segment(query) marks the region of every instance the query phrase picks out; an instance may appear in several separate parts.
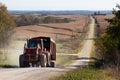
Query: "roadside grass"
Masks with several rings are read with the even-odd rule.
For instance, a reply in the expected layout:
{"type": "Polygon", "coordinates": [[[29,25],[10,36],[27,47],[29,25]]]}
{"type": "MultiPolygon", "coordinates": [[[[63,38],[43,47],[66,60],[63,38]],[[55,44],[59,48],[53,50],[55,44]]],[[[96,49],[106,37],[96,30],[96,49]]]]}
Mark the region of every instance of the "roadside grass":
{"type": "Polygon", "coordinates": [[[53,78],[49,79],[52,80],[117,80],[113,78],[112,75],[107,74],[109,73],[104,73],[106,72],[102,69],[97,69],[89,67],[83,67],[85,68],[80,68],[70,71],[69,71],[64,74],[63,74],[60,76],[53,78]]]}
{"type": "Polygon", "coordinates": [[[77,33],[77,35],[74,35],[74,37],[71,36],[71,38],[65,40],[61,40],[57,41],[56,45],[57,49],[57,53],[64,53],[67,54],[65,53],[70,54],[77,54],[82,48],[83,43],[84,45],[85,40],[84,40],[86,36],[86,34],[84,33],[77,33]],[[84,37],[81,35],[84,34],[84,37]],[[81,38],[81,36],[82,36],[82,37],[81,38]]]}
{"type": "Polygon", "coordinates": [[[66,53],[67,51],[64,47],[63,43],[59,43],[61,42],[57,43],[56,44],[57,53],[66,53]]]}
{"type": "Polygon", "coordinates": [[[93,68],[79,68],[71,71],[69,71],[62,75],[58,77],[51,79],[52,80],[100,80],[98,79],[102,76],[98,74],[98,72],[101,73],[101,71],[92,69],[93,68]],[[97,75],[97,76],[96,77],[96,75],[97,75]]]}
{"type": "Polygon", "coordinates": [[[59,67],[64,67],[70,65],[77,57],[77,55],[73,55],[65,54],[59,54],[57,55],[56,66],[59,67]]]}
{"type": "Polygon", "coordinates": [[[80,36],[81,36],[81,33],[77,34],[74,38],[71,37],[70,39],[66,40],[62,40],[58,41],[56,45],[57,49],[57,55],[56,66],[59,67],[64,67],[68,66],[72,63],[73,63],[76,58],[78,57],[77,53],[79,52],[82,47],[83,44],[85,40],[81,40],[80,36]],[[81,44],[80,42],[81,41],[81,44]]]}

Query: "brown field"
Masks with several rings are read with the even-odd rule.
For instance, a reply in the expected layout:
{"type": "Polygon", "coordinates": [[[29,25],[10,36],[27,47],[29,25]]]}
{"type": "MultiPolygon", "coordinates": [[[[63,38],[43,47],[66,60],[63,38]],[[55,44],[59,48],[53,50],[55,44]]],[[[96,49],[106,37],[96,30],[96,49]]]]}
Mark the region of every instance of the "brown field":
{"type": "Polygon", "coordinates": [[[110,19],[114,17],[114,15],[110,14],[108,15],[98,15],[94,17],[97,19],[100,29],[99,27],[99,33],[102,34],[106,31],[105,30],[109,24],[105,19],[110,19]]]}
{"type": "MultiPolygon", "coordinates": [[[[1,52],[5,54],[0,54],[0,56],[2,56],[3,57],[1,61],[0,60],[0,65],[17,65],[18,67],[19,63],[19,55],[23,53],[23,47],[25,42],[26,44],[26,39],[29,38],[41,36],[45,36],[53,38],[56,42],[57,40],[56,46],[57,44],[57,53],[78,53],[73,51],[74,50],[77,48],[74,49],[75,46],[76,48],[78,44],[79,45],[80,42],[79,41],[75,41],[76,40],[78,39],[75,39],[74,41],[75,43],[71,42],[71,40],[70,40],[73,35],[77,35],[79,33],[83,31],[84,27],[88,22],[89,21],[89,17],[88,16],[76,15],[49,15],[52,16],[63,18],[69,18],[73,20],[75,20],[68,23],[53,23],[45,24],[33,25],[17,27],[14,29],[13,40],[12,38],[11,42],[7,48],[3,49],[1,49],[1,52]],[[58,41],[60,40],[65,40],[63,41],[58,41]]],[[[65,61],[65,59],[69,62],[70,62],[66,56],[57,56],[57,58],[56,65],[57,65],[61,64],[63,60],[62,61],[63,57],[65,61]]]]}
{"type": "Polygon", "coordinates": [[[53,15],[49,15],[52,16],[64,18],[69,18],[73,20],[75,20],[68,23],[53,23],[45,24],[33,25],[18,27],[17,26],[14,30],[14,36],[15,38],[24,39],[33,37],[42,36],[52,37],[54,40],[64,39],[68,39],[69,38],[73,35],[76,35],[79,31],[79,33],[82,32],[83,29],[85,25],[89,19],[89,18],[88,16],[76,15],[57,15],[59,16],[53,15]]]}

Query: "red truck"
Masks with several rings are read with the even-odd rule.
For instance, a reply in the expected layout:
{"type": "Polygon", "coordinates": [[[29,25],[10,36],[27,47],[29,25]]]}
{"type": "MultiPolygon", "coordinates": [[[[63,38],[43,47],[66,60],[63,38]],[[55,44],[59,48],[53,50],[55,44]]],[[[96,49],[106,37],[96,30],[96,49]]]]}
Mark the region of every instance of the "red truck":
{"type": "Polygon", "coordinates": [[[34,38],[29,39],[28,38],[27,43],[24,44],[24,48],[23,55],[22,53],[19,57],[19,63],[20,67],[31,67],[29,66],[36,67],[34,66],[38,67],[40,66],[43,67],[55,67],[56,53],[56,44],[54,40],[49,37],[36,37],[34,38]]]}

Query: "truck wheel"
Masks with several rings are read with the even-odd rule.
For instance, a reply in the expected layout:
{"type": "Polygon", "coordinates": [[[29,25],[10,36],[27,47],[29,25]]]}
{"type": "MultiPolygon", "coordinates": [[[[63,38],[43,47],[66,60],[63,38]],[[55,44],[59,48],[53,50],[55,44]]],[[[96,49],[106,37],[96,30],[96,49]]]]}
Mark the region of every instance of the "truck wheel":
{"type": "Polygon", "coordinates": [[[25,56],[21,55],[19,57],[19,66],[21,67],[25,67],[24,62],[24,57],[25,56]]]}
{"type": "Polygon", "coordinates": [[[55,67],[55,62],[50,62],[50,66],[52,67],[55,67]]]}
{"type": "Polygon", "coordinates": [[[50,53],[46,53],[46,57],[47,61],[46,66],[49,67],[50,67],[50,63],[51,59],[50,53]]]}
{"type": "Polygon", "coordinates": [[[39,67],[40,65],[39,61],[34,62],[32,63],[32,67],[39,67]]]}
{"type": "Polygon", "coordinates": [[[40,63],[36,63],[36,67],[39,67],[40,65],[40,63]]]}
{"type": "Polygon", "coordinates": [[[31,65],[33,67],[35,67],[35,62],[32,62],[31,65]]]}
{"type": "Polygon", "coordinates": [[[26,62],[24,62],[24,67],[30,67],[29,62],[24,61],[26,62]]]}
{"type": "Polygon", "coordinates": [[[40,61],[41,67],[46,67],[46,55],[45,54],[41,54],[40,57],[40,61]]]}

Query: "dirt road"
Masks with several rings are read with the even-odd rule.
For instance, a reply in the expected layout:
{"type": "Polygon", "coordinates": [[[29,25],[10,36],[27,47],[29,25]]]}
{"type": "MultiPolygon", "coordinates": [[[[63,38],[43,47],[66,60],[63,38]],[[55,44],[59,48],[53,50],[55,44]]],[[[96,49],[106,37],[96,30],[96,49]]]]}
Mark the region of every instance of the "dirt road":
{"type": "Polygon", "coordinates": [[[95,26],[95,19],[94,21],[93,17],[91,17],[91,23],[89,24],[89,28],[88,35],[85,40],[84,44],[81,50],[78,54],[79,57],[76,59],[75,63],[74,63],[69,67],[67,68],[76,68],[81,66],[88,65],[88,63],[90,60],[90,54],[91,54],[94,43],[93,38],[94,40],[95,26]]]}
{"type": "Polygon", "coordinates": [[[13,69],[0,69],[0,80],[50,80],[48,79],[52,76],[57,76],[58,74],[62,74],[65,70],[66,72],[66,69],[54,68],[13,68],[15,69],[11,68],[13,69]]]}
{"type": "Polygon", "coordinates": [[[85,59],[90,57],[91,49],[92,51],[93,42],[92,38],[94,37],[94,26],[95,28],[94,24],[95,26],[94,21],[94,20],[91,16],[91,22],[89,26],[90,28],[89,30],[87,39],[86,39],[82,49],[79,53],[78,57],[79,55],[79,57],[72,66],[65,68],[16,68],[12,69],[14,68],[8,69],[0,69],[0,80],[49,80],[50,77],[56,76],[63,73],[63,72],[73,68],[76,68],[80,66],[81,65],[87,65],[89,60],[90,59],[85,59]]]}

